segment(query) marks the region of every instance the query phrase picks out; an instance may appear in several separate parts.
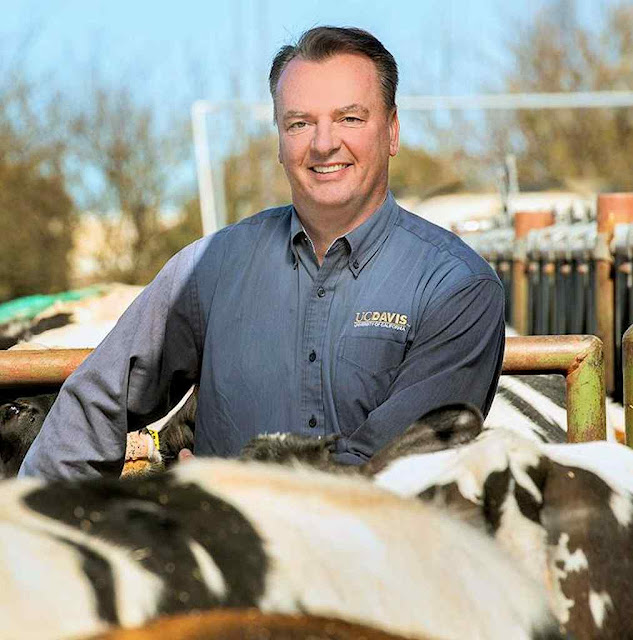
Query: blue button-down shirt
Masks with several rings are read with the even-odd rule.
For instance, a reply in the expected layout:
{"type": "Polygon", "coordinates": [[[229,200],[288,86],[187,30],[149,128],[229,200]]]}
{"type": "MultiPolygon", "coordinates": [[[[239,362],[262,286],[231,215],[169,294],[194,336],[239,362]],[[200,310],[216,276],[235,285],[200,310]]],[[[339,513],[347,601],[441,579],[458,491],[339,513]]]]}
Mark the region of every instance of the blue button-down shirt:
{"type": "Polygon", "coordinates": [[[311,242],[292,206],[267,210],[194,243],[177,254],[123,315],[115,329],[66,382],[25,462],[21,473],[65,477],[119,470],[123,462],[126,432],[152,422],[174,405],[192,383],[200,383],[195,440],[195,454],[234,456],[251,437],[264,432],[295,432],[310,435],[339,434],[339,460],[359,463],[429,410],[451,402],[470,402],[488,411],[501,368],[504,340],[502,287],[489,265],[454,235],[400,208],[390,194],[383,205],[364,223],[330,245],[320,267],[311,242]]]}

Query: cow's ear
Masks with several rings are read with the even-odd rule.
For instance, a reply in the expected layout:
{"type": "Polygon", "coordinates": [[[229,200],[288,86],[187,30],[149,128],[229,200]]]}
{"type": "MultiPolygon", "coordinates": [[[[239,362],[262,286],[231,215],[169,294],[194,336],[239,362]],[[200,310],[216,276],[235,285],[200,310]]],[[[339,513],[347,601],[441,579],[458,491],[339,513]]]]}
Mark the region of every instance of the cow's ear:
{"type": "Polygon", "coordinates": [[[446,448],[467,442],[479,435],[483,426],[483,416],[476,406],[469,404],[452,404],[432,410],[414,423],[406,430],[404,434],[415,434],[422,444],[427,440],[446,444],[446,448]]]}
{"type": "Polygon", "coordinates": [[[381,470],[392,461],[409,455],[436,452],[457,446],[471,441],[482,431],[483,419],[481,412],[474,406],[467,404],[453,404],[434,409],[412,424],[406,430],[377,452],[363,467],[363,474],[372,475],[381,470]]]}

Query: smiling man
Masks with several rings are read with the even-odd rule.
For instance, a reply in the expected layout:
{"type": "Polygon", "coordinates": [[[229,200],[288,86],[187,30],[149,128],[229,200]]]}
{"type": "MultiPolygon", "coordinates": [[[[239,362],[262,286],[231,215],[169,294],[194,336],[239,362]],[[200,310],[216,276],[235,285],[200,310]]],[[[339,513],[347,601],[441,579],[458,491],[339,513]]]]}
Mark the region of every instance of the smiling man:
{"type": "Polygon", "coordinates": [[[317,258],[321,263],[328,248],[335,239],[343,236],[370,218],[387,197],[389,158],[397,153],[399,141],[399,124],[395,104],[386,105],[376,65],[370,58],[356,53],[343,53],[320,60],[306,60],[294,55],[282,68],[285,57],[282,52],[273,66],[271,84],[279,133],[279,158],[285,169],[292,191],[293,202],[305,230],[314,245],[317,258]]]}
{"type": "Polygon", "coordinates": [[[491,268],[456,236],[400,208],[388,190],[388,160],[398,152],[399,126],[395,98],[398,76],[395,59],[374,36],[357,28],[318,27],[303,34],[296,45],[282,47],[273,62],[269,78],[279,136],[279,157],[291,186],[293,205],[266,210],[181,250],[135,301],[101,345],[67,381],[22,467],[21,474],[70,477],[121,471],[126,433],[151,422],[175,405],[192,383],[199,383],[195,455],[235,456],[251,437],[266,432],[292,432],[309,435],[339,434],[337,457],[341,462],[360,463],[427,411],[449,403],[469,402],[488,412],[502,364],[504,340],[502,287],[491,268]]]}

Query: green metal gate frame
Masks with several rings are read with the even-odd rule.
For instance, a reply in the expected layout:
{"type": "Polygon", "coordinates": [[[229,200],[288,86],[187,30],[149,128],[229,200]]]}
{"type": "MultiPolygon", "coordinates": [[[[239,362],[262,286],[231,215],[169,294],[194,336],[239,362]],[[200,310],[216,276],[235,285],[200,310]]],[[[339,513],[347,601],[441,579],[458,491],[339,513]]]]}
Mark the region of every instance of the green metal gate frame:
{"type": "Polygon", "coordinates": [[[567,398],[568,442],[583,442],[606,439],[605,372],[602,341],[597,337],[589,335],[566,335],[564,336],[527,336],[507,338],[503,367],[503,374],[522,374],[555,373],[564,375],[566,379],[567,398]]]}

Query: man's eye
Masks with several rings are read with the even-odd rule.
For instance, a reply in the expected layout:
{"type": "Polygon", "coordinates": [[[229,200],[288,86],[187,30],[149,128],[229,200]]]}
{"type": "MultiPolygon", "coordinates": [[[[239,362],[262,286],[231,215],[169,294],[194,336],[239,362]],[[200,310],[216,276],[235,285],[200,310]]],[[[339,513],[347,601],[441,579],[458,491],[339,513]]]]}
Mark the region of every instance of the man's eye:
{"type": "Polygon", "coordinates": [[[307,124],[306,122],[302,121],[292,123],[289,127],[289,129],[300,129],[304,128],[307,124]]]}
{"type": "Polygon", "coordinates": [[[353,123],[357,123],[361,122],[361,119],[353,116],[347,116],[342,119],[346,122],[353,123]]]}

